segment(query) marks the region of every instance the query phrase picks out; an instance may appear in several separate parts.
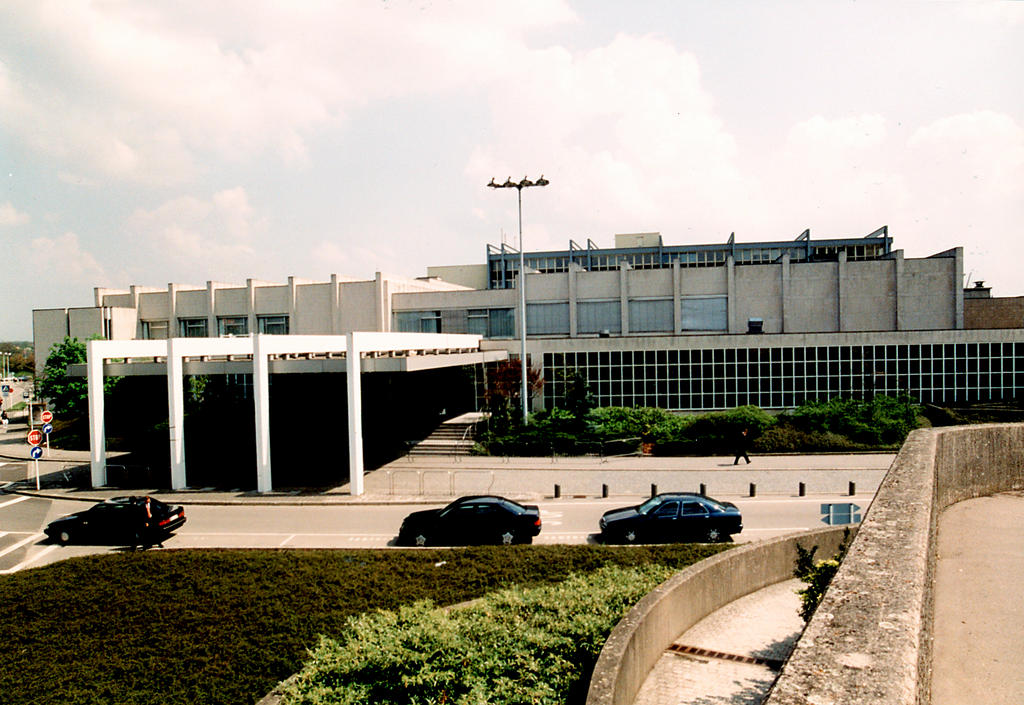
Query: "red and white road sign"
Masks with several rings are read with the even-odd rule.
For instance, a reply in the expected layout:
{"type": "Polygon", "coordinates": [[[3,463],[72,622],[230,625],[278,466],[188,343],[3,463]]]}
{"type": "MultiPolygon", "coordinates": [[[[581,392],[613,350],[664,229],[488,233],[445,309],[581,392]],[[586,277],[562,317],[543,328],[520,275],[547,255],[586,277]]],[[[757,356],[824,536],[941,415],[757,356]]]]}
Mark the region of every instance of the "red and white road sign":
{"type": "Polygon", "coordinates": [[[42,423],[50,423],[53,419],[53,412],[46,410],[41,412],[41,419],[42,423]]]}
{"type": "Polygon", "coordinates": [[[37,429],[33,429],[28,433],[27,440],[29,444],[33,446],[37,446],[41,444],[43,440],[43,435],[41,431],[37,429]]]}

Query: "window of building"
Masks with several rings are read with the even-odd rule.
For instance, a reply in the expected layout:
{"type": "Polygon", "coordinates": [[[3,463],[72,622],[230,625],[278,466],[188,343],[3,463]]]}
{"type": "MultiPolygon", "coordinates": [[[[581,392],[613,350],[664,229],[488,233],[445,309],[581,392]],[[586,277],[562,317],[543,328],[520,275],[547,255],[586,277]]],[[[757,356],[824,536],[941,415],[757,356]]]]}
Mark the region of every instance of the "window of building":
{"type": "Polygon", "coordinates": [[[699,331],[728,330],[727,305],[727,298],[723,296],[716,297],[684,297],[681,301],[681,329],[685,331],[692,330],[699,331]]]}
{"type": "Polygon", "coordinates": [[[169,327],[167,320],[153,320],[151,321],[142,321],[142,337],[147,340],[168,339],[169,327]]]}
{"type": "Polygon", "coordinates": [[[652,299],[650,300],[630,300],[629,305],[629,332],[671,332],[673,328],[673,301],[669,299],[652,299]]]}
{"type": "Polygon", "coordinates": [[[242,316],[235,316],[231,317],[218,317],[218,336],[235,336],[246,335],[249,333],[248,324],[248,317],[242,316]]]}
{"type": "Polygon", "coordinates": [[[262,315],[257,317],[258,329],[261,334],[286,335],[289,333],[289,317],[286,315],[262,315]]]}
{"type": "Polygon", "coordinates": [[[190,338],[197,338],[208,337],[207,318],[183,318],[179,320],[179,332],[181,337],[190,338]]]}
{"type": "Polygon", "coordinates": [[[608,301],[582,301],[577,303],[577,334],[598,334],[604,331],[616,334],[621,333],[621,306],[618,300],[608,301]]]}
{"type": "Polygon", "coordinates": [[[527,305],[527,335],[569,335],[569,303],[539,303],[527,305]]]}

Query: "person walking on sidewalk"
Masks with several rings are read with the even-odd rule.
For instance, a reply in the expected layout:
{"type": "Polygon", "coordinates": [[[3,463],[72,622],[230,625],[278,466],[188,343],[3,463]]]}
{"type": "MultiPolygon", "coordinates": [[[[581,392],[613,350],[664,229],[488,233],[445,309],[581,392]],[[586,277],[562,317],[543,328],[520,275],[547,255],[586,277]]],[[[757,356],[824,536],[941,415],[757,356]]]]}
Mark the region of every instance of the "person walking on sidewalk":
{"type": "Polygon", "coordinates": [[[749,428],[745,427],[741,432],[737,440],[736,451],[734,462],[735,466],[741,457],[745,459],[748,465],[751,461],[747,453],[747,449],[750,438],[749,432],[749,428]]]}
{"type": "Polygon", "coordinates": [[[2,432],[6,433],[9,422],[9,417],[6,410],[2,410],[0,413],[0,424],[2,424],[2,432]]]}

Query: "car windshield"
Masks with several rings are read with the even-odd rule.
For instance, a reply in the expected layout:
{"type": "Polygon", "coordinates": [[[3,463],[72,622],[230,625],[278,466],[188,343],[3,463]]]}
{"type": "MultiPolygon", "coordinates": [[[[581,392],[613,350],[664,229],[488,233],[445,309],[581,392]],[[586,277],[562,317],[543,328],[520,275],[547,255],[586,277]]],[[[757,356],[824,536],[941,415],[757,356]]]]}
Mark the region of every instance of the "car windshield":
{"type": "Polygon", "coordinates": [[[647,514],[661,504],[664,500],[664,498],[659,496],[654,496],[637,507],[637,511],[642,514],[647,514]]]}

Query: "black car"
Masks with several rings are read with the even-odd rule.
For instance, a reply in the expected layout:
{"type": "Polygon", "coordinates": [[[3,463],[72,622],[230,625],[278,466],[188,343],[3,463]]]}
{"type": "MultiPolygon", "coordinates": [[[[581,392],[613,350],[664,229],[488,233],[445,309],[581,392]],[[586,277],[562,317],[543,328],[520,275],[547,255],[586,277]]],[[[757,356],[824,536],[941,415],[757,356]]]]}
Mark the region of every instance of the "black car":
{"type": "Polygon", "coordinates": [[[466,545],[532,543],[533,537],[539,534],[541,527],[539,508],[535,505],[523,505],[500,496],[468,496],[459,498],[444,508],[413,512],[404,519],[397,538],[397,544],[421,546],[432,545],[466,545]]]}
{"type": "Polygon", "coordinates": [[[640,505],[607,511],[600,520],[601,538],[605,542],[644,543],[692,541],[711,542],[723,541],[742,531],[742,516],[737,506],[729,502],[722,502],[703,495],[691,493],[664,493],[655,496],[640,505]]]}
{"type": "Polygon", "coordinates": [[[63,544],[74,543],[114,543],[134,546],[161,543],[167,536],[185,523],[185,512],[181,506],[172,506],[149,496],[123,496],[112,498],[93,506],[87,510],[62,517],[51,522],[43,531],[51,540],[63,544]]]}

